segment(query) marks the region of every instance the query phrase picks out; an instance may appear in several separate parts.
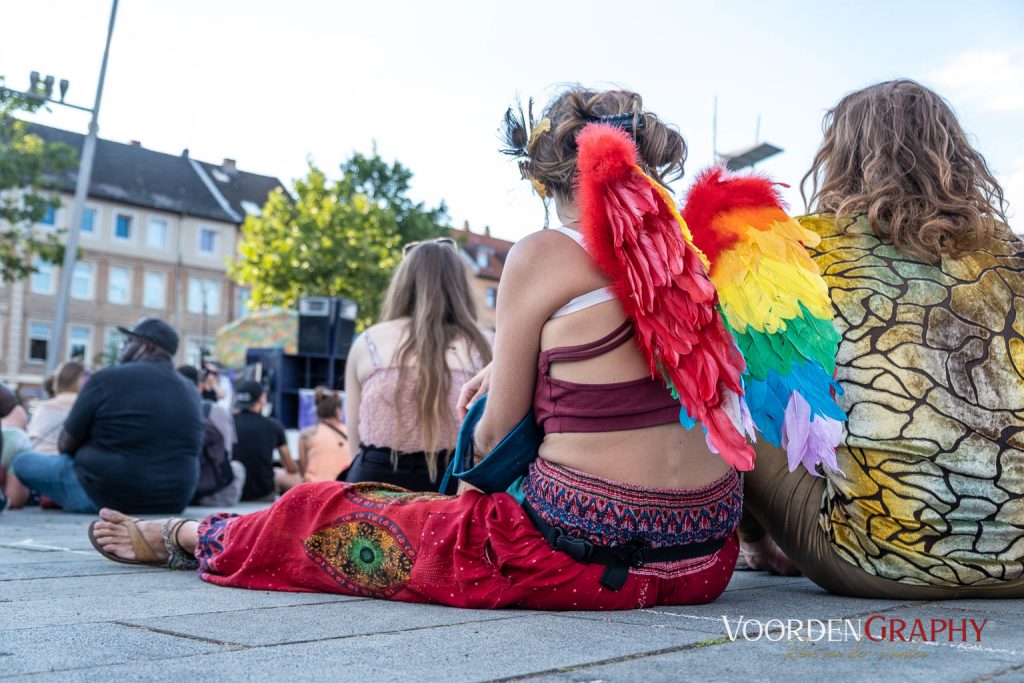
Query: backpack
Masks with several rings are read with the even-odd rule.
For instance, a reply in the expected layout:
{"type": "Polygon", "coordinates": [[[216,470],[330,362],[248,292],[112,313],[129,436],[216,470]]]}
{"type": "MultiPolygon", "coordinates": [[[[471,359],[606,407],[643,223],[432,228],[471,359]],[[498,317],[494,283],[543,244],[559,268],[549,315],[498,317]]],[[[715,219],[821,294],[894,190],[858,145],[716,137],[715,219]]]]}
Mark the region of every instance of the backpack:
{"type": "Polygon", "coordinates": [[[222,489],[233,481],[234,475],[231,467],[229,454],[222,432],[208,419],[214,402],[207,400],[202,400],[202,412],[204,420],[203,445],[200,460],[200,473],[196,491],[193,499],[194,503],[198,498],[212,494],[222,489]]]}

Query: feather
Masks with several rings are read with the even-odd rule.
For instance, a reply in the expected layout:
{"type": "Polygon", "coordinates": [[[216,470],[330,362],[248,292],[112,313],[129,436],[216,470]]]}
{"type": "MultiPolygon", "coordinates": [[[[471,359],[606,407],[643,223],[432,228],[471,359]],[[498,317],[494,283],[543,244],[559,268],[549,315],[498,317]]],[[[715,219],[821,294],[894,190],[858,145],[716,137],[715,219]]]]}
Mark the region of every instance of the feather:
{"type": "Polygon", "coordinates": [[[702,422],[710,446],[738,470],[750,470],[753,464],[753,451],[742,434],[748,423],[738,401],[743,392],[741,377],[746,366],[718,310],[718,294],[707,274],[708,259],[693,245],[691,236],[666,189],[641,170],[636,144],[629,134],[608,124],[587,125],[577,138],[578,156],[577,196],[585,245],[600,269],[609,277],[614,292],[634,324],[636,342],[648,364],[651,377],[662,377],[681,403],[680,423],[689,426],[695,420],[702,422]]]}
{"type": "Polygon", "coordinates": [[[728,329],[745,361],[743,401],[758,432],[769,442],[786,449],[790,471],[802,465],[815,475],[817,464],[836,470],[835,449],[840,442],[845,414],[836,399],[843,391],[834,379],[835,359],[840,337],[832,322],[833,315],[828,289],[806,248],[818,245],[818,234],[806,229],[786,214],[775,183],[763,176],[732,176],[721,168],[712,168],[699,175],[688,195],[682,215],[693,234],[694,243],[708,256],[710,280],[717,289],[721,311],[728,329]]]}

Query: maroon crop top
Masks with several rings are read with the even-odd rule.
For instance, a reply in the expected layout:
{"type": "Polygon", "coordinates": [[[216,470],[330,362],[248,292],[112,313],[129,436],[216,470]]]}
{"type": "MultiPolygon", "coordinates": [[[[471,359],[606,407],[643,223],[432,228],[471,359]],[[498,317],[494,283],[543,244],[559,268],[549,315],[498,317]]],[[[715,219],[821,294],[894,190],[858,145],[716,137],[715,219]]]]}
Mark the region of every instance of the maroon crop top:
{"type": "Polygon", "coordinates": [[[540,353],[538,360],[538,375],[533,406],[535,418],[544,433],[602,432],[626,430],[679,422],[680,404],[659,379],[645,378],[622,382],[595,384],[576,383],[550,377],[549,370],[552,363],[585,360],[597,357],[617,348],[633,338],[633,326],[631,320],[626,320],[621,326],[603,338],[582,345],[549,349],[540,353]]]}

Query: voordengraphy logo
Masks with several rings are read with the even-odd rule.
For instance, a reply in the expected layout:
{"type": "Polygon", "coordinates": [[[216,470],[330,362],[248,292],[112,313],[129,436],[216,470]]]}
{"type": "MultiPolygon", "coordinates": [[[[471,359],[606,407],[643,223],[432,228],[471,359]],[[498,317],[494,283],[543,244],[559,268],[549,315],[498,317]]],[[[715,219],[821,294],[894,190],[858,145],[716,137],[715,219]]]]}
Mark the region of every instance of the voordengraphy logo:
{"type": "Polygon", "coordinates": [[[980,643],[988,619],[977,620],[973,618],[955,619],[914,619],[910,621],[898,618],[875,615],[862,619],[751,619],[740,616],[733,619],[723,614],[726,635],[732,642],[741,639],[749,641],[767,640],[772,642],[789,641],[816,642],[859,642],[863,641],[899,643],[980,643]]]}

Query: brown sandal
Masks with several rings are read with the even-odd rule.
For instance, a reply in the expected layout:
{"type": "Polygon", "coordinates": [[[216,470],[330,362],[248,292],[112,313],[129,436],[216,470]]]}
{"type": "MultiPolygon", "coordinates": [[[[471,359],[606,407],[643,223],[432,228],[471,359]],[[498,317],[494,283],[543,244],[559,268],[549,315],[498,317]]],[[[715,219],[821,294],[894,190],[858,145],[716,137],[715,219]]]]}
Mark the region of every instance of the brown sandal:
{"type": "Polygon", "coordinates": [[[164,546],[168,554],[166,558],[159,557],[156,550],[143,536],[137,525],[140,520],[130,518],[119,524],[128,530],[131,548],[135,555],[134,559],[123,558],[104,550],[95,536],[95,522],[91,523],[88,529],[88,537],[94,548],[107,559],[123,564],[167,567],[173,570],[180,569],[185,570],[194,569],[199,565],[193,556],[182,548],[178,539],[182,526],[187,522],[195,520],[181,519],[167,519],[162,526],[162,534],[164,546]]]}

